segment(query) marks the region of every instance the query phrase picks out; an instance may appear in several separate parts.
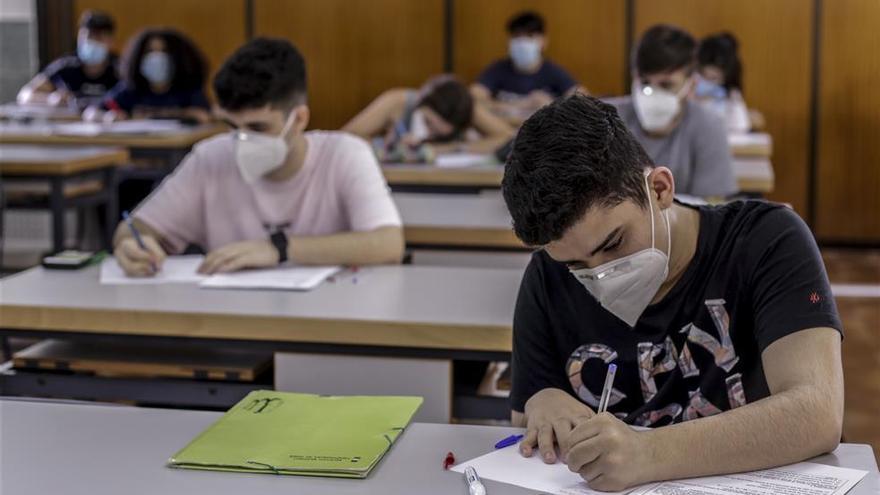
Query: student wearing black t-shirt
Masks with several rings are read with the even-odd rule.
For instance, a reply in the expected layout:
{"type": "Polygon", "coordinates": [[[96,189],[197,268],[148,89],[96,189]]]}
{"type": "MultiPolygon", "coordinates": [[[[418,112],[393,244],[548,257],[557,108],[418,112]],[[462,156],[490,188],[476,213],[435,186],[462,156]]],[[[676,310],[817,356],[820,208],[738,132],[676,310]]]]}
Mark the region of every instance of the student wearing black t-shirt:
{"type": "Polygon", "coordinates": [[[99,102],[109,90],[118,83],[116,55],[110,52],[115,28],[113,19],[106,13],[95,11],[85,11],[80,18],[77,40],[77,53],[57,59],[38,74],[19,91],[17,98],[19,104],[37,104],[46,103],[59,106],[74,104],[81,108],[99,102]]]}
{"type": "Polygon", "coordinates": [[[563,95],[569,95],[577,91],[586,92],[562,66],[544,58],[543,53],[547,43],[544,19],[536,12],[523,12],[515,16],[508,22],[507,29],[509,36],[509,57],[494,62],[484,69],[470,90],[477,101],[487,104],[497,114],[517,125],[538,108],[563,95]]]}
{"type": "Polygon", "coordinates": [[[674,200],[675,181],[668,168],[655,166],[610,105],[577,94],[543,108],[525,122],[516,139],[505,169],[503,192],[519,238],[538,248],[524,275],[515,310],[512,367],[512,420],[528,430],[520,450],[529,457],[536,449],[546,462],[556,462],[555,443],[562,461],[600,490],[618,490],[650,481],[753,470],[802,460],[834,449],[840,440],[843,410],[843,383],[840,353],[842,329],[820,254],[810,231],[793,210],[771,203],[749,201],[693,208],[674,200]],[[595,416],[608,365],[618,367],[607,413],[595,416]],[[654,427],[651,431],[635,431],[627,425],[654,427]]]}

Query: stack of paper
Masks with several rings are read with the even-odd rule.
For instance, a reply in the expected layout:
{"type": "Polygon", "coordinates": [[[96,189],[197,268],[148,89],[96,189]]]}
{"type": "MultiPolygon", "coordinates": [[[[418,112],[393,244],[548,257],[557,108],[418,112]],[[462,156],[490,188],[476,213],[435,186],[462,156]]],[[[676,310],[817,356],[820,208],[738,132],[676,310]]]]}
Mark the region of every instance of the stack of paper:
{"type": "Polygon", "coordinates": [[[151,277],[128,277],[114,258],[105,259],[101,267],[100,282],[105,285],[150,285],[172,283],[183,283],[198,284],[203,288],[248,289],[311,290],[341,270],[341,266],[295,266],[269,269],[249,270],[226,274],[204,275],[197,272],[205,257],[198,255],[189,256],[172,256],[167,258],[158,273],[151,277]]]}
{"type": "Polygon", "coordinates": [[[256,391],[249,394],[221,418],[168,461],[171,467],[194,469],[355,478],[365,478],[391,447],[422,403],[421,397],[383,397],[369,396],[335,397],[267,391],[256,391]]]}
{"type": "Polygon", "coordinates": [[[491,162],[492,156],[487,154],[465,153],[450,153],[438,155],[435,160],[435,165],[439,168],[463,168],[487,164],[491,162]]]}
{"type": "Polygon", "coordinates": [[[564,463],[545,464],[537,454],[529,458],[522,457],[517,446],[511,446],[490,453],[453,467],[453,471],[463,472],[465,467],[473,467],[481,478],[497,481],[556,495],[585,495],[614,493],[636,495],[663,495],[676,494],[699,495],[732,495],[736,494],[761,495],[788,494],[830,495],[843,495],[859,482],[868,472],[864,471],[806,462],[760,471],[654,483],[620,492],[601,492],[590,489],[587,483],[576,473],[571,472],[564,463]]]}
{"type": "Polygon", "coordinates": [[[337,273],[341,268],[337,266],[319,266],[317,267],[295,267],[245,271],[226,274],[213,275],[199,284],[201,288],[266,289],[293,290],[310,290],[320,285],[323,281],[337,273]]]}

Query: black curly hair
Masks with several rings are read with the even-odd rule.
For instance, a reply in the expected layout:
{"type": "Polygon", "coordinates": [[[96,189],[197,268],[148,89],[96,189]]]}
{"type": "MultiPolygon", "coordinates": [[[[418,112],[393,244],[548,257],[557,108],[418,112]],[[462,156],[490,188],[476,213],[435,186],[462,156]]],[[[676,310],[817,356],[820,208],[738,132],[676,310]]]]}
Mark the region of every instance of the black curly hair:
{"type": "Polygon", "coordinates": [[[140,67],[143,57],[147,54],[149,41],[154,38],[162,39],[173,62],[174,70],[171,87],[182,90],[191,91],[203,89],[207,77],[208,67],[204,55],[186,35],[172,28],[147,28],[135,35],[128,44],[121,61],[121,73],[126,81],[138,91],[146,92],[150,90],[150,84],[140,72],[140,67]]]}

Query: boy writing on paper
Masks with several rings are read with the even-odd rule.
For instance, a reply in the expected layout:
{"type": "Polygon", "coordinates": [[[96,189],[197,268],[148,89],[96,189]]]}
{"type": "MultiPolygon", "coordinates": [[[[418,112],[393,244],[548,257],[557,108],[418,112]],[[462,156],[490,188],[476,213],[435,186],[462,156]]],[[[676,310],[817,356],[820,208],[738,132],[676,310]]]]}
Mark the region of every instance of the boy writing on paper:
{"type": "Polygon", "coordinates": [[[358,137],[338,132],[304,132],[310,118],[306,98],[305,62],[297,49],[286,40],[258,38],[242,46],[228,59],[214,78],[214,90],[219,102],[218,116],[234,130],[199,143],[181,164],[132,214],[147,249],[141,249],[124,223],[118,227],[114,241],[114,252],[125,273],[134,276],[153,276],[153,265],[160,269],[166,253],[179,253],[189,244],[197,244],[208,252],[200,271],[207,274],[278,265],[288,260],[301,264],[363,264],[399,263],[404,249],[400,217],[369,145],[358,137]]]}
{"type": "Polygon", "coordinates": [[[521,127],[505,169],[502,190],[518,236],[527,244],[539,247],[524,274],[515,310],[512,364],[512,423],[528,428],[520,449],[525,456],[539,455],[549,464],[557,461],[556,445],[562,460],[596,489],[618,490],[653,481],[754,470],[800,461],[834,449],[840,440],[843,414],[843,382],[840,351],[842,328],[819,251],[807,226],[792,210],[772,203],[742,200],[719,206],[688,206],[675,201],[676,181],[670,169],[654,164],[611,105],[577,94],[541,109],[521,127]],[[606,414],[594,415],[609,364],[618,367],[606,414]],[[629,425],[652,427],[650,431],[634,431],[629,425]]]}

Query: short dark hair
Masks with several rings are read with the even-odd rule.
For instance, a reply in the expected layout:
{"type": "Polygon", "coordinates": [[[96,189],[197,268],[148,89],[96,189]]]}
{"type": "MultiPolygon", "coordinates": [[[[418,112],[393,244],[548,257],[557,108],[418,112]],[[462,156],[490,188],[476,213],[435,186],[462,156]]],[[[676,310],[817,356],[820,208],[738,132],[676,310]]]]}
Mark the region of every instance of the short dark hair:
{"type": "Polygon", "coordinates": [[[171,58],[174,66],[174,72],[170,87],[180,90],[194,91],[203,89],[208,68],[204,55],[186,35],[172,28],[147,28],[140,32],[131,39],[121,60],[121,73],[128,84],[134,87],[137,91],[144,92],[149,91],[150,84],[140,72],[140,67],[143,57],[147,54],[149,41],[154,38],[162,39],[171,58]]]}
{"type": "Polygon", "coordinates": [[[545,23],[543,17],[535,11],[526,11],[515,15],[508,21],[507,28],[508,33],[513,36],[522,35],[545,34],[545,23]]]}
{"type": "Polygon", "coordinates": [[[219,103],[222,108],[233,111],[251,108],[259,108],[268,104],[274,108],[289,110],[295,106],[306,102],[307,89],[306,68],[303,56],[291,42],[285,39],[260,37],[252,40],[238,48],[224,63],[214,78],[213,87],[219,103]]]}
{"type": "Polygon", "coordinates": [[[742,64],[738,54],[738,42],[735,36],[727,31],[713,35],[708,36],[701,41],[697,52],[697,62],[699,66],[713,65],[720,68],[724,76],[724,87],[729,90],[736,89],[742,92],[742,64]]]}
{"type": "Polygon", "coordinates": [[[642,75],[646,75],[688,68],[690,73],[693,69],[695,58],[696,41],[689,33],[680,28],[664,24],[659,24],[648,29],[642,36],[634,51],[633,64],[636,71],[642,75]]]}
{"type": "Polygon", "coordinates": [[[472,124],[474,108],[473,98],[468,89],[459,79],[450,75],[441,75],[430,79],[422,88],[420,97],[417,106],[425,106],[431,109],[454,127],[453,132],[445,136],[438,136],[435,141],[449,141],[459,138],[472,124]]]}
{"type": "Polygon", "coordinates": [[[86,10],[81,15],[79,19],[79,29],[85,29],[90,32],[99,32],[111,34],[115,31],[115,23],[112,17],[105,12],[96,10],[86,10]]]}
{"type": "Polygon", "coordinates": [[[566,98],[559,99],[539,110],[523,124],[516,137],[506,164],[502,185],[503,196],[512,217],[515,234],[528,245],[541,246],[557,240],[593,206],[609,207],[630,199],[645,209],[648,200],[644,180],[644,169],[655,164],[629,131],[613,106],[590,96],[575,94],[566,98]]]}

